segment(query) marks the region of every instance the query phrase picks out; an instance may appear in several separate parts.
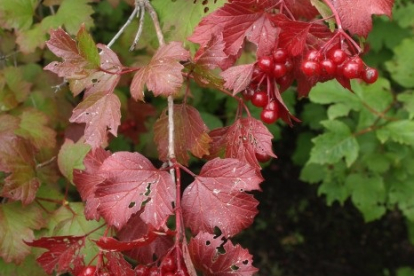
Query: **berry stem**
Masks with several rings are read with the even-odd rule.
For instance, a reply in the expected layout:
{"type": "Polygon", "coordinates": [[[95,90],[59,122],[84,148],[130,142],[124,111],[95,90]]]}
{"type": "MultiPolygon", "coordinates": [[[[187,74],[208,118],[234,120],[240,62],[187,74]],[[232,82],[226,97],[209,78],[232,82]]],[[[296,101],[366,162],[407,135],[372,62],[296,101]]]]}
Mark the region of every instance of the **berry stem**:
{"type": "Polygon", "coordinates": [[[335,18],[335,20],[337,24],[339,30],[342,30],[342,23],[338,13],[336,10],[336,9],[330,0],[323,0],[323,1],[331,10],[335,18]]]}

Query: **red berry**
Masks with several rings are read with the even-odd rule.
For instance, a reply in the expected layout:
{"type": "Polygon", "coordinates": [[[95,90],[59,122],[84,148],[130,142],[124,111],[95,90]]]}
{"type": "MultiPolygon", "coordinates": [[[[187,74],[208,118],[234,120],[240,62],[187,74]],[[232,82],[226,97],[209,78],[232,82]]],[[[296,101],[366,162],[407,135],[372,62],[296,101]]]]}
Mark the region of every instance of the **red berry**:
{"type": "Polygon", "coordinates": [[[302,63],[301,68],[302,72],[306,75],[310,77],[311,76],[319,76],[321,70],[320,67],[319,63],[315,61],[306,61],[302,63]]]}
{"type": "Polygon", "coordinates": [[[264,75],[264,73],[259,67],[255,67],[252,74],[252,82],[257,83],[261,81],[264,75]]]}
{"type": "Polygon", "coordinates": [[[176,270],[177,268],[176,260],[170,255],[169,255],[165,257],[164,258],[161,265],[161,269],[165,272],[171,272],[176,270]]]}
{"type": "Polygon", "coordinates": [[[135,270],[136,276],[149,276],[149,269],[150,271],[149,267],[143,265],[139,265],[133,270],[135,270]]]}
{"type": "Polygon", "coordinates": [[[273,56],[274,62],[279,63],[285,63],[287,59],[288,55],[287,51],[285,49],[279,48],[274,50],[273,50],[272,54],[273,56]]]}
{"type": "Polygon", "coordinates": [[[264,109],[263,109],[261,113],[261,119],[264,123],[271,124],[277,121],[278,117],[278,112],[276,110],[264,109]]]}
{"type": "Polygon", "coordinates": [[[271,158],[272,157],[267,154],[263,152],[256,152],[255,155],[257,160],[262,163],[269,161],[271,158]]]}
{"type": "Polygon", "coordinates": [[[162,274],[164,276],[175,276],[175,273],[173,272],[167,272],[162,274]]]}
{"type": "Polygon", "coordinates": [[[278,103],[276,103],[278,102],[273,100],[269,102],[264,109],[278,111],[279,107],[278,103]]]}
{"type": "Polygon", "coordinates": [[[273,72],[273,76],[276,78],[280,78],[286,74],[287,72],[286,66],[283,64],[279,63],[275,63],[273,72]]]}
{"type": "Polygon", "coordinates": [[[96,266],[87,266],[82,269],[82,271],[76,276],[90,276],[94,275],[97,269],[96,266]]]}
{"type": "Polygon", "coordinates": [[[348,57],[346,53],[343,50],[339,49],[333,49],[329,51],[327,57],[331,60],[336,64],[338,65],[343,63],[347,58],[348,57]]]}
{"type": "Polygon", "coordinates": [[[308,52],[305,58],[305,60],[310,61],[316,61],[316,62],[320,60],[321,56],[321,53],[319,51],[315,50],[312,50],[308,52]]]}
{"type": "Polygon", "coordinates": [[[362,69],[360,64],[352,60],[351,60],[347,62],[346,62],[343,67],[343,76],[349,79],[352,79],[359,78],[361,74],[362,69]]]}
{"type": "Polygon", "coordinates": [[[242,91],[242,95],[245,101],[247,101],[251,100],[251,99],[255,92],[253,88],[249,86],[250,87],[248,87],[244,90],[242,91]]]}
{"type": "Polygon", "coordinates": [[[371,84],[375,82],[378,78],[378,72],[375,68],[367,67],[363,73],[362,74],[362,78],[366,83],[371,84]]]}
{"type": "Polygon", "coordinates": [[[362,72],[364,67],[365,66],[363,61],[362,60],[359,56],[354,56],[356,57],[351,58],[351,62],[352,61],[358,64],[358,66],[360,66],[362,72]]]}
{"type": "Polygon", "coordinates": [[[254,94],[251,99],[252,104],[257,107],[263,107],[267,105],[268,101],[268,97],[266,92],[264,91],[259,91],[254,94]]]}
{"type": "Polygon", "coordinates": [[[159,276],[159,272],[158,267],[152,267],[149,269],[149,273],[148,276],[159,276]]]}
{"type": "Polygon", "coordinates": [[[286,75],[282,77],[278,79],[277,78],[277,82],[280,86],[281,87],[285,88],[286,86],[286,88],[293,82],[293,78],[287,75],[286,75]]]}
{"type": "Polygon", "coordinates": [[[258,61],[258,66],[263,72],[270,73],[273,71],[274,65],[274,61],[272,56],[262,56],[258,61]]]}
{"type": "Polygon", "coordinates": [[[335,63],[331,60],[330,59],[326,59],[320,62],[321,70],[322,75],[328,77],[334,77],[336,72],[336,67],[335,63]]]}

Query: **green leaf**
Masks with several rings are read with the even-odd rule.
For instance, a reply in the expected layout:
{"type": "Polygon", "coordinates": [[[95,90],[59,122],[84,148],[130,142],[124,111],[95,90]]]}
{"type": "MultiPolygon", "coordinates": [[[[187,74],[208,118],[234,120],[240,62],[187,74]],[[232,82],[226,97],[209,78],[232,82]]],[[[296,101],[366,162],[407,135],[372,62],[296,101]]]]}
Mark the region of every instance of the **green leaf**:
{"type": "Polygon", "coordinates": [[[350,195],[350,191],[349,187],[345,183],[345,179],[347,174],[347,170],[344,162],[339,162],[334,165],[325,168],[326,173],[322,183],[318,190],[318,196],[323,194],[326,196],[326,200],[328,205],[332,205],[333,202],[337,201],[342,205],[350,195]]]}
{"type": "Polygon", "coordinates": [[[42,24],[37,23],[33,25],[30,29],[22,31],[19,31],[17,34],[16,42],[19,46],[19,49],[22,53],[27,54],[33,53],[38,47],[43,48],[47,39],[46,35],[47,31],[43,28],[42,29],[42,24]]]}
{"type": "Polygon", "coordinates": [[[56,132],[52,129],[47,126],[48,122],[48,117],[43,113],[35,109],[30,109],[23,112],[20,116],[21,120],[20,121],[19,129],[15,131],[16,135],[20,136],[29,140],[33,143],[37,149],[46,148],[51,148],[55,147],[56,143],[56,132]]]}
{"type": "Polygon", "coordinates": [[[58,10],[56,16],[59,22],[64,25],[66,30],[71,34],[76,34],[83,23],[87,29],[94,25],[92,16],[93,12],[94,12],[91,6],[86,3],[91,2],[91,0],[71,0],[69,1],[63,1],[58,10]]]}
{"type": "Polygon", "coordinates": [[[347,116],[352,109],[349,105],[342,103],[338,103],[329,106],[327,112],[328,118],[331,120],[333,120],[339,117],[347,116]]]}
{"type": "Polygon", "coordinates": [[[77,34],[77,38],[78,44],[79,54],[87,60],[90,64],[88,65],[88,69],[97,68],[100,66],[100,58],[97,47],[96,46],[91,36],[86,30],[84,25],[83,24],[77,34]]]}
{"type": "Polygon", "coordinates": [[[392,49],[397,45],[405,38],[411,36],[411,33],[409,29],[404,29],[399,26],[397,21],[394,19],[398,18],[394,14],[392,22],[389,18],[383,17],[378,17],[374,18],[374,27],[370,33],[367,41],[368,41],[371,50],[378,52],[383,56],[383,48],[392,49]],[[392,34],[392,39],[390,39],[383,34],[392,34]]]}
{"type": "Polygon", "coordinates": [[[408,3],[403,6],[405,7],[397,8],[393,13],[393,17],[396,22],[403,28],[409,28],[414,26],[414,16],[413,18],[414,10],[414,4],[412,3],[408,3]]]}
{"type": "Polygon", "coordinates": [[[300,180],[305,181],[309,183],[316,183],[320,182],[325,178],[326,174],[324,166],[318,164],[314,164],[308,163],[302,168],[300,176],[300,180]]]}
{"type": "Polygon", "coordinates": [[[35,205],[30,205],[23,207],[20,202],[11,202],[11,203],[0,204],[0,256],[7,262],[13,262],[18,263],[22,262],[25,257],[30,254],[31,248],[24,243],[24,240],[29,241],[34,240],[34,234],[33,230],[37,230],[44,226],[44,221],[42,215],[41,209],[35,205]]]}
{"type": "Polygon", "coordinates": [[[216,116],[210,113],[206,112],[201,112],[200,110],[200,115],[202,119],[207,126],[210,130],[212,129],[219,128],[223,127],[223,122],[216,116]]]}
{"type": "Polygon", "coordinates": [[[0,260],[0,275],[17,276],[49,276],[37,262],[35,256],[32,254],[25,258],[23,262],[17,265],[13,263],[6,263],[1,257],[0,260]]]}
{"type": "Polygon", "coordinates": [[[0,111],[7,111],[15,107],[26,99],[30,92],[31,84],[27,82],[23,79],[22,71],[21,67],[11,67],[11,66],[3,69],[0,73],[0,111]],[[4,78],[2,81],[2,77],[4,78]]]}
{"type": "Polygon", "coordinates": [[[404,181],[395,181],[393,182],[389,192],[389,203],[398,205],[399,208],[402,212],[409,220],[414,221],[414,181],[411,176],[404,181]]]}
{"type": "Polygon", "coordinates": [[[414,87],[414,40],[408,38],[403,40],[401,44],[400,44],[394,48],[394,58],[390,61],[385,64],[393,79],[401,85],[405,87],[414,87]]]}
{"type": "MultiPolygon", "coordinates": [[[[370,170],[375,173],[384,173],[388,171],[390,167],[391,164],[389,159],[383,154],[376,152],[363,156],[363,162],[367,167],[370,170]]],[[[361,147],[362,149],[362,144],[361,147]]]]}
{"type": "Polygon", "coordinates": [[[332,164],[338,162],[344,157],[348,167],[358,158],[359,145],[356,139],[352,134],[348,126],[340,121],[328,121],[328,120],[321,123],[330,131],[320,135],[313,139],[314,146],[311,151],[310,163],[327,164],[332,164]]]}
{"type": "Polygon", "coordinates": [[[380,113],[387,109],[393,102],[393,95],[391,91],[390,83],[387,79],[383,78],[379,78],[374,84],[364,85],[356,85],[353,87],[355,93],[361,100],[366,105],[363,107],[369,110],[374,110],[379,113],[380,113]]]}
{"type": "Polygon", "coordinates": [[[314,103],[308,103],[306,104],[305,104],[302,112],[300,117],[304,125],[308,125],[311,129],[315,130],[319,130],[323,129],[323,126],[319,123],[323,120],[327,119],[326,110],[322,105],[314,103]]]}
{"type": "Polygon", "coordinates": [[[397,270],[397,276],[414,276],[414,269],[413,269],[410,267],[402,267],[397,270]]]}
{"type": "Polygon", "coordinates": [[[300,133],[297,139],[296,143],[296,147],[294,152],[292,156],[292,161],[297,165],[302,166],[306,163],[309,158],[310,154],[310,151],[313,145],[311,141],[314,136],[315,136],[313,133],[309,132],[302,132],[304,133],[300,133]]]}
{"type": "Polygon", "coordinates": [[[341,103],[348,106],[352,110],[359,110],[363,107],[361,103],[357,96],[341,86],[337,81],[330,81],[323,83],[319,83],[314,87],[312,89],[309,95],[311,102],[322,104],[341,103]]]}
{"type": "Polygon", "coordinates": [[[157,12],[163,31],[168,41],[180,41],[184,42],[184,47],[189,48],[187,47],[193,48],[190,50],[195,50],[195,46],[186,40],[192,33],[202,18],[223,5],[222,1],[208,1],[207,5],[192,1],[184,0],[177,0],[175,1],[153,1],[152,4],[157,12]],[[185,21],[181,15],[185,15],[185,21]]]}
{"type": "Polygon", "coordinates": [[[406,120],[401,120],[392,122],[391,122],[376,131],[377,136],[379,140],[383,143],[390,140],[403,144],[414,146],[414,121],[406,120]]]}
{"type": "Polygon", "coordinates": [[[397,95],[398,102],[399,101],[403,103],[403,105],[404,109],[408,112],[409,116],[409,119],[413,119],[414,117],[414,91],[407,91],[397,95]]]}
{"type": "Polygon", "coordinates": [[[97,228],[105,224],[102,221],[86,220],[84,213],[84,204],[80,202],[76,203],[71,203],[66,206],[62,206],[51,215],[48,225],[49,231],[49,236],[61,236],[72,235],[77,236],[86,234],[92,232],[86,240],[85,246],[80,253],[85,255],[85,263],[89,263],[99,252],[99,249],[93,240],[98,240],[104,234],[105,228],[103,227],[100,229],[97,228]],[[96,231],[93,230],[99,229],[96,231]]]}
{"type": "Polygon", "coordinates": [[[12,28],[20,30],[25,30],[29,29],[32,24],[35,10],[39,2],[38,0],[0,0],[0,25],[7,29],[12,29],[12,28]]]}
{"type": "Polygon", "coordinates": [[[73,182],[73,170],[76,169],[82,170],[85,168],[83,162],[84,158],[91,148],[89,145],[85,144],[81,140],[76,143],[75,144],[72,140],[66,139],[59,152],[58,157],[58,165],[61,172],[72,184],[73,182]]]}
{"type": "Polygon", "coordinates": [[[352,200],[356,207],[360,210],[363,215],[366,222],[368,222],[379,218],[387,211],[384,205],[386,197],[386,192],[382,177],[377,175],[371,176],[360,174],[349,174],[345,182],[351,191],[351,196],[352,200]]]}

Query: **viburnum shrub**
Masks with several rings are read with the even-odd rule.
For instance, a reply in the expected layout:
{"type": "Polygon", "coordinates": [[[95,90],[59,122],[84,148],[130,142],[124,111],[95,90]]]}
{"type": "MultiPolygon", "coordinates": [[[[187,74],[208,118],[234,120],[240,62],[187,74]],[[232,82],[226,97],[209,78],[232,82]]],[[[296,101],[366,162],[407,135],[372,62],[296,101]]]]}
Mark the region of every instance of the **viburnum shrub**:
{"type": "MultiPolygon", "coordinates": [[[[363,3],[364,8],[355,9],[362,1],[338,0],[236,0],[215,4],[216,10],[204,9],[206,13],[186,41],[167,41],[156,11],[149,0],[134,0],[132,15],[108,44],[95,44],[84,23],[73,38],[67,31],[74,28],[62,15],[75,1],[63,1],[57,12],[32,29],[25,28],[25,22],[2,19],[3,25],[10,28],[22,27],[19,46],[29,51],[23,39],[44,35],[50,26],[64,28],[53,28],[46,43],[48,49],[61,60],[46,64],[44,70],[52,72],[68,84],[73,96],[81,96],[69,119],[73,126],[59,150],[57,161],[61,174],[76,187],[84,204],[67,202],[68,186],[63,198],[42,198],[37,192],[41,182],[49,181],[47,168],[54,160],[54,148],[44,151],[57,134],[49,128],[44,114],[34,109],[16,111],[19,117],[8,114],[1,114],[0,152],[8,157],[0,160],[0,170],[7,174],[2,191],[3,203],[1,217],[15,216],[19,211],[18,200],[25,206],[24,217],[28,224],[18,223],[14,229],[27,231],[18,243],[26,252],[7,254],[10,245],[3,242],[0,254],[6,261],[21,262],[32,247],[45,248],[37,260],[47,273],[69,273],[80,276],[99,275],[252,275],[258,271],[248,250],[232,243],[231,238],[252,224],[259,203],[250,192],[259,190],[262,179],[260,163],[276,157],[272,149],[272,135],[263,123],[273,124],[279,119],[291,126],[300,120],[291,114],[282,97],[283,92],[294,85],[300,97],[306,97],[315,84],[333,79],[351,91],[350,79],[356,79],[370,84],[377,80],[378,72],[364,63],[362,43],[372,28],[372,14],[391,16],[392,0],[368,0],[363,3]],[[138,127],[135,116],[121,114],[122,103],[117,88],[125,79],[128,83],[131,109],[145,108],[137,103],[158,97],[165,99],[166,107],[153,125],[155,142],[161,166],[156,166],[140,152],[105,150],[111,137],[124,134],[138,127]],[[211,88],[234,99],[238,105],[236,116],[228,126],[209,130],[197,109],[190,105],[192,83],[211,88]],[[122,63],[122,52],[117,53],[111,48],[135,17],[139,18],[135,39],[130,36],[131,50],[135,50],[148,31],[155,32],[158,46],[150,59],[129,66],[122,63]],[[33,230],[45,227],[42,211],[53,214],[48,227],[54,230],[34,238],[33,230]],[[207,160],[198,174],[190,171],[190,153],[196,158],[207,160]],[[241,57],[252,47],[255,59],[247,64],[240,64],[241,57]],[[259,120],[251,116],[247,101],[262,109],[259,120]],[[79,230],[76,235],[59,235],[72,227],[75,220],[79,230]],[[193,180],[186,188],[182,187],[182,173],[191,176],[193,180]],[[50,204],[57,204],[62,207],[49,212],[50,204]],[[35,201],[42,210],[30,204],[35,201]],[[152,21],[145,20],[146,13],[152,21]]],[[[27,89],[28,84],[7,76],[5,85],[11,90],[27,89]]],[[[12,2],[6,1],[2,14],[12,14],[12,2]]],[[[170,19],[185,20],[188,15],[184,13],[165,16],[170,19]]],[[[206,5],[207,1],[181,1],[186,5],[206,5]]],[[[16,94],[16,103],[23,103],[27,96],[16,94]]],[[[15,73],[10,68],[2,73],[10,76],[15,73]]]]}

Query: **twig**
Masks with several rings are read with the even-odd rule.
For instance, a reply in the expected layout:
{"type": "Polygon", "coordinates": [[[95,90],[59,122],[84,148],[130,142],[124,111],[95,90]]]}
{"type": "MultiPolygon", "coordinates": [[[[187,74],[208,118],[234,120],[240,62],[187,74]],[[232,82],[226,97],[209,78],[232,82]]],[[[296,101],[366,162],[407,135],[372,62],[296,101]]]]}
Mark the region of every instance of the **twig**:
{"type": "Polygon", "coordinates": [[[132,45],[131,46],[129,50],[132,51],[134,50],[137,44],[142,33],[144,23],[145,13],[145,8],[144,6],[140,6],[141,10],[139,18],[139,23],[138,30],[136,34],[135,38],[132,45]]]}
{"type": "Polygon", "coordinates": [[[120,36],[125,30],[128,25],[130,24],[138,12],[140,7],[138,6],[136,6],[130,16],[126,22],[121,28],[118,32],[107,45],[108,48],[110,48],[120,36]]]}
{"type": "Polygon", "coordinates": [[[154,10],[152,6],[148,0],[145,1],[145,6],[148,11],[148,12],[151,17],[154,24],[154,25],[160,46],[163,46],[165,43],[164,38],[159,22],[158,17],[155,10],[154,10]]]}

